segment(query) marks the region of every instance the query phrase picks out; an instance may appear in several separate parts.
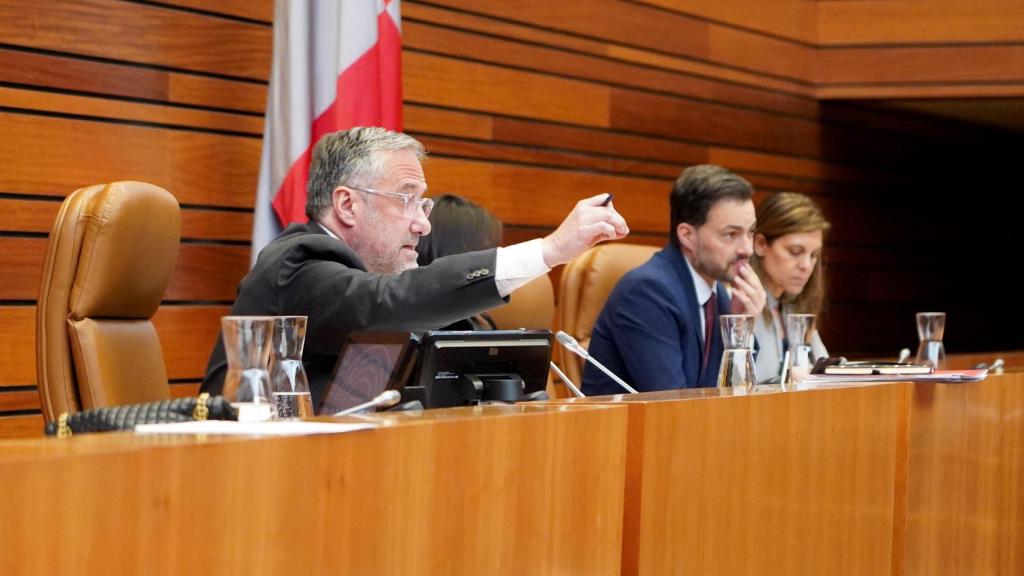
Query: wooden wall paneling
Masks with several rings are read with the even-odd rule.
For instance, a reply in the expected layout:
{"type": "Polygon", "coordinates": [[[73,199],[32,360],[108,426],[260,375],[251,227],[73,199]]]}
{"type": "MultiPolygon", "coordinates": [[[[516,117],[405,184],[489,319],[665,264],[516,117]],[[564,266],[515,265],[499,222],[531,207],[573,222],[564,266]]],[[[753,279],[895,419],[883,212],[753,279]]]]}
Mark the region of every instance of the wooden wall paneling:
{"type": "Polygon", "coordinates": [[[34,115],[0,112],[0,154],[6,161],[5,168],[0,174],[0,191],[63,196],[74,189],[95,183],[129,179],[151,182],[167,189],[183,204],[251,208],[255,192],[261,141],[255,138],[34,115]]]}
{"type": "MultiPolygon", "coordinates": [[[[602,55],[594,56],[569,52],[559,48],[540,46],[413,21],[403,23],[403,44],[406,48],[434,52],[450,56],[538,71],[573,78],[674,94],[809,117],[815,115],[816,107],[810,98],[710,79],[632,62],[615,60],[602,55]]],[[[757,47],[756,53],[766,53],[763,46],[736,48],[742,53],[757,47]]]]}
{"type": "Polygon", "coordinates": [[[619,59],[652,66],[744,85],[775,90],[779,93],[805,97],[814,96],[814,86],[801,81],[790,80],[779,77],[767,76],[737,68],[729,68],[702,61],[697,61],[636,48],[610,44],[607,51],[609,56],[619,59]]]}
{"type": "Polygon", "coordinates": [[[230,305],[163,305],[152,319],[159,335],[168,378],[172,380],[202,380],[210,355],[217,340],[220,336],[220,318],[230,314],[230,305]]]}
{"type": "Polygon", "coordinates": [[[26,2],[19,0],[0,0],[0,32],[5,44],[100,57],[115,60],[164,66],[182,70],[200,71],[241,78],[264,80],[268,77],[271,52],[271,26],[208,16],[147,4],[109,0],[53,0],[46,3],[26,2]],[[131,33],[125,33],[125,23],[131,23],[131,33]]]}
{"type": "Polygon", "coordinates": [[[12,386],[27,386],[35,384],[35,306],[0,306],[0,388],[12,386]]]}
{"type": "Polygon", "coordinates": [[[611,126],[616,129],[684,139],[697,143],[722,144],[751,149],[806,156],[816,156],[820,149],[820,129],[814,122],[726,107],[721,105],[690,101],[616,88],[611,91],[611,126]]]}
{"type": "Polygon", "coordinates": [[[816,3],[802,0],[776,0],[772,2],[758,2],[755,11],[748,0],[719,0],[710,3],[702,0],[637,0],[637,2],[667,9],[742,28],[756,30],[766,34],[805,43],[813,43],[816,38],[816,3]]]}
{"type": "Polygon", "coordinates": [[[43,436],[43,429],[44,425],[42,416],[38,414],[7,416],[0,415],[0,438],[26,438],[39,437],[43,436]]]}
{"type": "Polygon", "coordinates": [[[827,48],[818,51],[818,82],[821,89],[837,85],[892,85],[912,87],[916,84],[949,85],[964,84],[987,84],[998,85],[1010,83],[1024,86],[1024,39],[1021,43],[1008,45],[952,46],[883,46],[827,48]]]}
{"type": "Polygon", "coordinates": [[[262,114],[266,99],[266,85],[259,82],[233,80],[89,59],[67,55],[58,55],[6,48],[0,48],[0,82],[79,93],[102,95],[242,111],[262,114]]]}
{"type": "MultiPolygon", "coordinates": [[[[193,239],[247,242],[251,239],[252,225],[252,213],[248,212],[185,208],[181,208],[181,239],[193,239]]],[[[49,233],[61,205],[59,198],[51,198],[36,200],[32,199],[0,197],[0,232],[14,232],[49,233]]]]}
{"type": "MultiPolygon", "coordinates": [[[[220,318],[230,313],[230,305],[162,305],[153,318],[160,339],[169,379],[175,380],[201,380],[204,375],[207,361],[219,334],[220,318]]],[[[0,306],[0,388],[15,386],[32,386],[36,384],[35,360],[35,306],[22,305],[18,306],[0,306]]]]}
{"type": "Polygon", "coordinates": [[[487,207],[506,223],[540,227],[556,227],[579,199],[606,192],[615,192],[615,207],[627,220],[633,230],[661,230],[668,224],[666,181],[539,168],[512,164],[497,164],[439,157],[433,157],[424,167],[432,190],[463,195],[487,207]],[[532,198],[548,196],[548,201],[538,203],[532,198]]]}
{"type": "Polygon", "coordinates": [[[913,0],[816,1],[817,14],[818,42],[822,45],[940,43],[987,43],[1024,41],[1024,7],[1021,3],[998,0],[974,0],[967,2],[956,0],[934,0],[924,3],[913,0]]]}
{"type": "Polygon", "coordinates": [[[163,4],[193,9],[223,15],[254,20],[269,24],[273,21],[274,11],[274,0],[162,0],[163,4]]]}
{"type": "Polygon", "coordinates": [[[176,126],[226,132],[240,133],[261,137],[263,129],[263,118],[255,115],[231,113],[123,101],[119,100],[44,92],[33,90],[0,87],[0,107],[4,108],[86,116],[169,126],[176,126]]]}
{"type": "Polygon", "coordinates": [[[608,88],[589,83],[408,51],[403,51],[404,98],[411,102],[542,119],[600,127],[608,126],[608,88]]]}
{"type": "Polygon", "coordinates": [[[38,391],[34,388],[29,389],[0,389],[0,414],[13,411],[18,411],[39,410],[40,406],[38,391]]]}
{"type": "Polygon", "coordinates": [[[181,239],[215,240],[250,243],[252,235],[253,214],[249,212],[202,209],[186,207],[181,210],[181,239]]]}
{"type": "Polygon", "coordinates": [[[809,86],[813,85],[814,56],[815,50],[810,46],[729,27],[719,26],[711,26],[709,30],[709,59],[715,62],[727,63],[731,66],[805,84],[809,86]]]}
{"type": "Polygon", "coordinates": [[[685,165],[703,163],[709,159],[707,147],[671,139],[610,130],[598,130],[589,128],[525,121],[513,118],[498,117],[493,120],[493,137],[494,141],[515,143],[538,147],[549,147],[566,150],[572,150],[629,159],[666,162],[681,167],[685,165]]]}
{"type": "Polygon", "coordinates": [[[491,140],[493,135],[493,117],[484,114],[470,113],[406,103],[403,107],[403,115],[404,129],[411,132],[435,134],[483,140],[491,140]]]}
{"type": "Polygon", "coordinates": [[[534,149],[525,147],[428,136],[420,136],[413,133],[434,154],[482,160],[487,161],[527,163],[539,166],[573,169],[615,174],[674,179],[680,172],[676,164],[647,162],[636,160],[622,159],[612,156],[594,156],[575,152],[534,149]]]}
{"type": "MultiPolygon", "coordinates": [[[[178,301],[187,301],[191,300],[232,302],[235,296],[237,284],[248,270],[250,251],[248,246],[184,243],[179,248],[176,267],[165,295],[165,300],[178,301]]],[[[0,301],[7,300],[26,301],[35,300],[38,294],[47,240],[43,238],[0,237],[0,253],[5,254],[5,274],[0,275],[0,301]]]]}
{"type": "Polygon", "coordinates": [[[697,19],[665,12],[641,5],[611,0],[580,0],[570,3],[553,3],[546,0],[521,0],[517,2],[481,2],[477,0],[440,0],[433,3],[473,13],[486,15],[548,29],[554,28],[586,38],[597,39],[695,58],[706,58],[708,49],[706,23],[697,19]],[[665,42],[668,37],[674,41],[665,42]]]}
{"type": "Polygon", "coordinates": [[[211,244],[182,244],[179,248],[177,264],[164,298],[170,301],[210,301],[231,303],[235,299],[238,283],[249,270],[250,256],[250,246],[215,245],[211,244]]]}

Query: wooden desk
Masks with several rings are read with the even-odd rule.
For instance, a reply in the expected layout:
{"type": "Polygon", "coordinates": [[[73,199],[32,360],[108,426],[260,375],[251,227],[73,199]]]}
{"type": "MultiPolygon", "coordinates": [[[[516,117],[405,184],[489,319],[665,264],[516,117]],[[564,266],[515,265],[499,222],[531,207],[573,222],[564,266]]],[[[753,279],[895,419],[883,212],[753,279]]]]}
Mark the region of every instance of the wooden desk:
{"type": "Polygon", "coordinates": [[[900,544],[905,547],[903,570],[896,573],[915,575],[937,574],[1024,575],[1024,372],[1016,371],[967,385],[918,385],[914,388],[909,422],[905,530],[900,544]]]}
{"type": "Polygon", "coordinates": [[[623,574],[819,574],[914,575],[947,574],[1024,575],[1024,373],[1012,373],[973,384],[947,385],[898,383],[783,393],[776,388],[752,392],[705,389],[569,400],[570,404],[608,403],[628,406],[629,412],[623,551],[623,574]]]}
{"type": "Polygon", "coordinates": [[[347,434],[283,438],[143,437],[130,434],[82,435],[67,441],[51,439],[0,442],[0,574],[317,574],[619,574],[626,428],[626,412],[623,408],[528,406],[444,410],[380,419],[389,426],[347,434]]]}
{"type": "Polygon", "coordinates": [[[892,560],[892,537],[895,512],[894,480],[900,472],[900,447],[893,441],[903,426],[908,398],[904,386],[879,386],[783,393],[775,388],[753,394],[711,388],[570,401],[574,404],[601,401],[625,404],[629,409],[629,433],[623,549],[623,574],[680,574],[780,574],[879,575],[889,573],[892,560]]]}

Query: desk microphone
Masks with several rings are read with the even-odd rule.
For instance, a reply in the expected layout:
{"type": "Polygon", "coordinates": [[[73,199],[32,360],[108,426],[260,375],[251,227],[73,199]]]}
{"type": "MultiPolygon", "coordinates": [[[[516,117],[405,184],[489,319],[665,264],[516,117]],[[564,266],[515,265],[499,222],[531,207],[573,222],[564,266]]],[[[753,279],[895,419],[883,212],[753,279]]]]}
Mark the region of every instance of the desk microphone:
{"type": "Polygon", "coordinates": [[[554,362],[550,362],[550,367],[555,373],[576,397],[582,398],[586,397],[576,385],[572,383],[570,379],[562,372],[554,362]]]}
{"type": "Polygon", "coordinates": [[[385,408],[393,406],[399,402],[401,398],[401,394],[395,390],[386,390],[371,400],[344,410],[334,413],[333,416],[343,416],[348,415],[372,408],[378,407],[385,408]]]}
{"type": "Polygon", "coordinates": [[[579,344],[574,338],[563,331],[558,331],[555,336],[557,341],[567,349],[572,352],[578,355],[595,366],[624,389],[630,393],[637,393],[637,390],[632,387],[591,356],[586,349],[579,344]]]}

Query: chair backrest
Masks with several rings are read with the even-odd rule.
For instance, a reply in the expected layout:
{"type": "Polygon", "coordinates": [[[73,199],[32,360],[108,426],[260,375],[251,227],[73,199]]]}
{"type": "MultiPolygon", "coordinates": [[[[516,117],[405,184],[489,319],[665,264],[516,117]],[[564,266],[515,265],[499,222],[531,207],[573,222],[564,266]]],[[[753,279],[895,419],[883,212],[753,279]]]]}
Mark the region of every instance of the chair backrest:
{"type": "MultiPolygon", "coordinates": [[[[567,264],[562,274],[560,289],[560,328],[575,338],[585,347],[589,347],[593,327],[612,290],[625,273],[645,263],[661,247],[621,243],[611,243],[594,247],[567,264]]],[[[561,364],[568,377],[576,384],[580,384],[582,376],[582,360],[563,349],[561,353],[561,364]]]]}
{"type": "Polygon", "coordinates": [[[549,275],[544,275],[535,279],[516,290],[511,295],[510,302],[486,312],[494,322],[497,329],[549,329],[553,327],[555,305],[553,285],[549,275]]]}
{"type": "Polygon", "coordinates": [[[37,379],[44,419],[51,422],[64,412],[169,398],[170,392],[158,336],[150,319],[156,312],[168,284],[176,260],[180,233],[180,214],[176,199],[163,188],[139,182],[118,182],[79,189],[66,197],[50,234],[38,302],[36,329],[37,379]]]}

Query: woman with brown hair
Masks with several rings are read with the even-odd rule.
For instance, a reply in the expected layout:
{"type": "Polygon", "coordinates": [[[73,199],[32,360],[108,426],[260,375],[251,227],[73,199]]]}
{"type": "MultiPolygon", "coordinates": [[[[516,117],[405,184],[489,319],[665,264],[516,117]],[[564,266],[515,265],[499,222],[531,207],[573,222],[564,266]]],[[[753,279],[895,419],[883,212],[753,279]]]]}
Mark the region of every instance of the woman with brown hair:
{"type": "MultiPolygon", "coordinates": [[[[821,211],[809,197],[798,193],[782,192],[770,196],[757,207],[753,254],[750,263],[758,274],[767,294],[764,311],[756,317],[754,330],[756,358],[755,365],[758,382],[780,375],[785,352],[788,348],[784,326],[786,314],[802,313],[820,315],[825,295],[825,282],[821,259],[824,234],[830,227],[821,211]]],[[[814,357],[828,356],[827,351],[816,330],[812,343],[812,353],[814,357]]]]}

